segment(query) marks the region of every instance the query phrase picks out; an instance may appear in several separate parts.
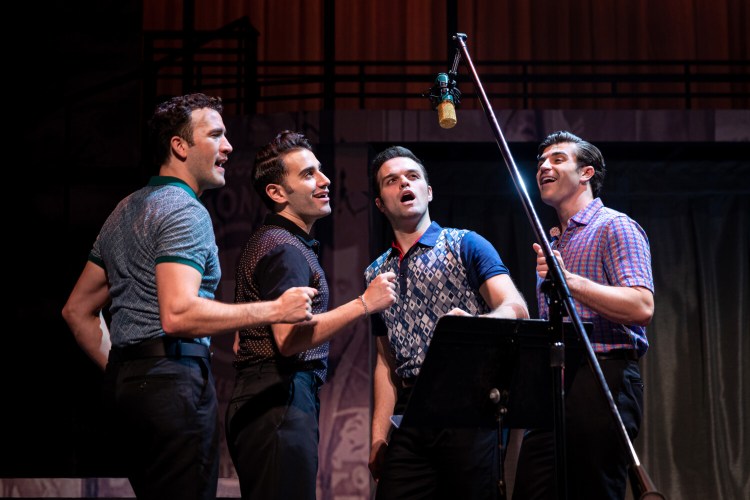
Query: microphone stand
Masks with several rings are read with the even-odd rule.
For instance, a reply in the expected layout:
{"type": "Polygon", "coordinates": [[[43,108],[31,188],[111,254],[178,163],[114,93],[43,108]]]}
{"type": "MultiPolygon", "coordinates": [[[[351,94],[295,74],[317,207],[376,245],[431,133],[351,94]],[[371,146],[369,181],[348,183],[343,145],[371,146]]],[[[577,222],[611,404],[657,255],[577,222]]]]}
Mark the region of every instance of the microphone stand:
{"type": "Polygon", "coordinates": [[[663,495],[657,491],[653,483],[640,463],[632,443],[626,431],[620,415],[580,318],[578,314],[560,266],[554,256],[541,224],[536,214],[527,191],[493,111],[470,56],[466,44],[467,34],[458,33],[453,36],[457,46],[457,54],[452,67],[456,68],[458,57],[462,56],[470,73],[483,109],[495,136],[496,141],[521,200],[537,241],[541,245],[548,267],[550,315],[550,329],[554,331],[558,338],[551,346],[550,357],[553,372],[554,392],[555,475],[559,500],[567,499],[567,486],[565,470],[564,388],[563,381],[565,352],[562,321],[563,308],[567,313],[578,336],[584,345],[588,363],[606,400],[618,434],[624,448],[629,455],[631,480],[636,498],[643,500],[665,499],[663,495]]]}

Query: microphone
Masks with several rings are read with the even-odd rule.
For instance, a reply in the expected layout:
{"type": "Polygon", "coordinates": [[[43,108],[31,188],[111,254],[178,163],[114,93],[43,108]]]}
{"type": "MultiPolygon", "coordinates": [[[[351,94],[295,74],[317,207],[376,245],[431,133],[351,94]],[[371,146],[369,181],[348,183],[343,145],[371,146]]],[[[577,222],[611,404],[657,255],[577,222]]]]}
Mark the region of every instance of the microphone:
{"type": "Polygon", "coordinates": [[[459,104],[461,93],[456,86],[456,81],[452,78],[456,74],[452,72],[450,73],[439,73],[436,78],[433,86],[427,93],[421,95],[429,97],[434,109],[438,110],[438,121],[441,128],[449,129],[455,126],[457,122],[455,106],[459,104]]]}
{"type": "Polygon", "coordinates": [[[447,73],[439,73],[435,81],[435,86],[440,92],[439,103],[437,106],[439,126],[443,128],[449,129],[455,126],[457,122],[455,110],[454,97],[452,93],[449,89],[449,79],[447,73]]]}
{"type": "Polygon", "coordinates": [[[554,226],[549,230],[550,238],[550,243],[552,243],[556,241],[560,237],[561,233],[560,228],[556,226],[554,226]]]}

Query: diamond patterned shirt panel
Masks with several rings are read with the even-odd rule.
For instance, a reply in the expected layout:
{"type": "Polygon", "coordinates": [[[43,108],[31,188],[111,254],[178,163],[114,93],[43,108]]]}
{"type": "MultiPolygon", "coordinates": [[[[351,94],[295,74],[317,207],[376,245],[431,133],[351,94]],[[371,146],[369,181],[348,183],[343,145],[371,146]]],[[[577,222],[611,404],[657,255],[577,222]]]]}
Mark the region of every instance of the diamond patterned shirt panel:
{"type": "MultiPolygon", "coordinates": [[[[402,378],[412,378],[417,376],[424,361],[437,320],[451,310],[458,307],[474,315],[487,313],[490,309],[476,288],[470,284],[469,272],[462,256],[461,245],[469,231],[436,226],[441,230],[434,245],[416,243],[406,254],[400,264],[398,251],[388,250],[369,266],[364,275],[368,284],[380,273],[390,271],[397,273],[406,272],[406,279],[397,279],[397,290],[399,301],[381,314],[396,362],[396,374],[402,378]]],[[[498,265],[493,273],[508,272],[495,252],[498,265]]],[[[480,276],[480,285],[489,276],[480,276]]]]}

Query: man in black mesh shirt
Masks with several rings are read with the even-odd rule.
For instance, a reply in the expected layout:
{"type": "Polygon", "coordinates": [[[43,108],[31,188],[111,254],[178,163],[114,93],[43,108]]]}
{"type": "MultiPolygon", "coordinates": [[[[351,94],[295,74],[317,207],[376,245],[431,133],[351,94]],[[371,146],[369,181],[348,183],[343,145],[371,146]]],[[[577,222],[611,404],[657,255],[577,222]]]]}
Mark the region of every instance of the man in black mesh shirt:
{"type": "Polygon", "coordinates": [[[272,498],[315,499],[318,449],[319,390],[326,378],[329,339],[359,319],[383,310],[395,302],[394,273],[383,273],[358,297],[328,312],[329,289],[317,256],[318,244],[309,234],[316,220],[330,214],[329,193],[330,180],[324,175],[307,139],[300,133],[284,131],[258,152],[252,174],[254,187],[271,212],[243,249],[237,272],[235,302],[268,301],[300,283],[318,290],[312,304],[313,318],[292,328],[282,324],[240,330],[235,341],[236,382],[226,421],[228,447],[238,474],[243,499],[268,499],[272,498]]]}

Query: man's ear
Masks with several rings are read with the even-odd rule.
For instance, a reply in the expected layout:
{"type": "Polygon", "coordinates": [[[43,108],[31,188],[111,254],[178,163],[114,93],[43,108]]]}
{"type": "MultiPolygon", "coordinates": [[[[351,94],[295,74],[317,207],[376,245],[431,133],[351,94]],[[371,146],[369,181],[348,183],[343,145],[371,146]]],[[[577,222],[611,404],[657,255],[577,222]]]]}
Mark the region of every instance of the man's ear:
{"type": "Polygon", "coordinates": [[[376,197],[375,200],[376,207],[382,212],[384,212],[384,209],[380,197],[376,197]]]}
{"type": "Polygon", "coordinates": [[[428,202],[431,202],[433,199],[432,187],[429,184],[428,186],[428,202]]]}
{"type": "Polygon", "coordinates": [[[179,136],[173,136],[170,141],[172,151],[177,158],[183,161],[186,159],[187,154],[187,150],[189,146],[186,140],[179,136]]]}
{"type": "Polygon", "coordinates": [[[278,184],[267,184],[265,191],[269,198],[276,203],[281,204],[287,202],[287,196],[286,192],[282,186],[278,184]]]}
{"type": "Polygon", "coordinates": [[[581,170],[581,181],[588,181],[592,179],[595,173],[595,168],[592,166],[584,166],[581,170]]]}

